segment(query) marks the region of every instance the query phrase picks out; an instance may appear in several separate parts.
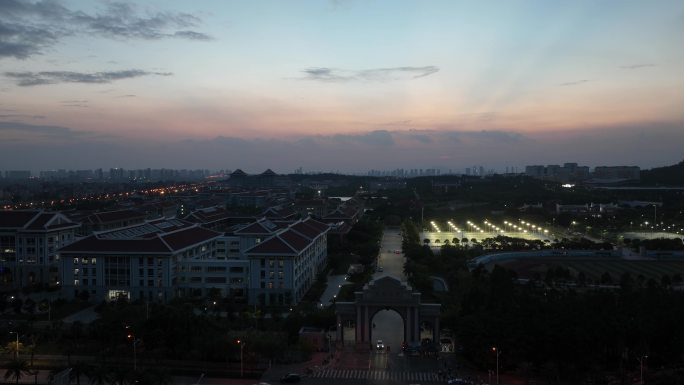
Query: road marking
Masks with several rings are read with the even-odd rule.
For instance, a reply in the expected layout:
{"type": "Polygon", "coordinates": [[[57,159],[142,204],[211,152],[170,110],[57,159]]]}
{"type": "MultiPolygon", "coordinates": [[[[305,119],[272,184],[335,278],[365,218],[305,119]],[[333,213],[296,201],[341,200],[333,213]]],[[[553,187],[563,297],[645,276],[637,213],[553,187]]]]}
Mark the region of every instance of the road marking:
{"type": "Polygon", "coordinates": [[[394,372],[390,371],[367,370],[355,369],[326,369],[313,373],[311,377],[316,378],[331,378],[354,379],[386,380],[405,381],[439,381],[439,377],[436,373],[428,372],[412,372],[398,371],[394,372]]]}

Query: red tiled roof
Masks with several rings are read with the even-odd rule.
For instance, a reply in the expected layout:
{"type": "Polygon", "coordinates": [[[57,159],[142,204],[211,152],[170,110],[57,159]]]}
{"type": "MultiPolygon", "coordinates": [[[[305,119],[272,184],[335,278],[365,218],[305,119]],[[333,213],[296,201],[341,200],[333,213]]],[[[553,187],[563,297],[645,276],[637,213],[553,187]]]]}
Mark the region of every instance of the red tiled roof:
{"type": "Polygon", "coordinates": [[[60,249],[60,253],[79,253],[83,252],[102,253],[168,253],[172,250],[158,237],[147,239],[100,239],[93,235],[86,238],[81,239],[60,249]]]}
{"type": "Polygon", "coordinates": [[[136,239],[98,238],[97,234],[79,240],[59,250],[63,253],[78,253],[82,252],[105,253],[169,253],[179,250],[219,237],[222,234],[196,226],[169,233],[163,234],[150,233],[142,235],[136,239]]]}
{"type": "Polygon", "coordinates": [[[247,226],[235,231],[235,234],[272,234],[273,232],[274,231],[268,229],[265,227],[259,222],[255,222],[247,226]]]}
{"type": "Polygon", "coordinates": [[[303,251],[310,243],[310,239],[308,239],[303,236],[292,230],[288,230],[278,235],[278,237],[284,241],[294,249],[299,252],[303,251]]]}
{"type": "Polygon", "coordinates": [[[79,224],[71,221],[66,217],[58,213],[42,213],[25,228],[28,230],[52,230],[62,228],[76,227],[80,226],[79,224]]]}
{"type": "Polygon", "coordinates": [[[8,228],[30,230],[52,230],[62,228],[76,227],[80,224],[71,221],[65,216],[56,212],[47,212],[31,210],[29,211],[0,211],[0,228],[8,228]],[[55,223],[49,223],[56,219],[55,223]]]}
{"type": "Polygon", "coordinates": [[[281,239],[277,237],[273,237],[258,244],[245,252],[248,254],[271,254],[290,255],[294,255],[298,254],[295,250],[281,239]]]}
{"type": "Polygon", "coordinates": [[[194,227],[162,235],[159,237],[174,250],[180,250],[218,237],[222,234],[220,233],[200,227],[194,227]]]}
{"type": "Polygon", "coordinates": [[[214,208],[211,210],[198,210],[193,212],[189,217],[193,217],[200,221],[204,223],[209,222],[217,221],[222,219],[231,218],[235,215],[222,208],[214,208]]]}
{"type": "Polygon", "coordinates": [[[317,237],[320,233],[317,229],[304,223],[305,222],[298,222],[289,228],[293,230],[311,240],[317,237]]]}
{"type": "Polygon", "coordinates": [[[53,213],[41,213],[32,221],[31,221],[29,225],[25,227],[26,229],[35,230],[42,230],[44,229],[46,224],[53,218],[55,214],[53,213]]]}
{"type": "Polygon", "coordinates": [[[325,232],[329,230],[329,226],[326,224],[311,218],[307,218],[303,223],[316,229],[321,233],[325,232]]]}
{"type": "Polygon", "coordinates": [[[0,211],[0,228],[22,228],[28,224],[30,220],[40,213],[40,211],[32,210],[28,211],[0,211]]]}

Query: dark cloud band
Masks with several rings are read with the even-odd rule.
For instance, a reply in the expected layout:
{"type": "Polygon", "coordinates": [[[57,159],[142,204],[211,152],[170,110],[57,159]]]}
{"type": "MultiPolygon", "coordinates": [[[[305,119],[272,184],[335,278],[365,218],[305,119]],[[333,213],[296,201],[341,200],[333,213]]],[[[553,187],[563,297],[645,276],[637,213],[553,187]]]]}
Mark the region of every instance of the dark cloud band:
{"type": "Polygon", "coordinates": [[[63,37],[84,34],[102,36],[115,39],[134,39],[155,40],[173,38],[200,41],[212,40],[212,36],[190,29],[202,23],[198,17],[187,13],[161,12],[148,12],[143,15],[131,4],[119,2],[110,2],[102,12],[91,14],[66,8],[57,1],[45,1],[1,0],[0,5],[0,59],[11,57],[22,59],[41,53],[45,48],[54,45],[63,37]]]}
{"type": "Polygon", "coordinates": [[[77,83],[98,84],[109,83],[118,80],[154,75],[161,76],[171,76],[173,73],[157,72],[151,72],[135,69],[128,70],[90,73],[66,71],[22,72],[4,72],[5,76],[14,80],[18,86],[24,87],[42,85],[64,83],[77,83]]]}

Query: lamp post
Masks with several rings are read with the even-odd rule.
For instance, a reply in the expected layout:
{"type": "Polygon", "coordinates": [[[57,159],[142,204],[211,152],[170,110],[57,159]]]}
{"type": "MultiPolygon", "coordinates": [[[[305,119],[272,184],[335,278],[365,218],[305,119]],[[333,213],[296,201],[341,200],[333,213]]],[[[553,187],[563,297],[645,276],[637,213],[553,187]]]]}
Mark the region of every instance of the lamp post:
{"type": "Polygon", "coordinates": [[[492,347],[492,351],[496,354],[496,385],[499,385],[499,357],[501,353],[501,350],[496,347],[492,347]]]}
{"type": "Polygon", "coordinates": [[[19,337],[18,332],[14,331],[10,331],[9,333],[11,334],[15,334],[16,338],[15,343],[15,360],[19,359],[18,358],[19,347],[19,343],[18,339],[19,337]]]}
{"type": "Polygon", "coordinates": [[[137,371],[137,352],[136,347],[138,342],[139,344],[140,340],[141,339],[136,339],[133,334],[128,334],[128,339],[131,340],[132,344],[133,351],[134,365],[134,371],[137,371]]]}
{"type": "Polygon", "coordinates": [[[239,339],[236,341],[239,346],[240,344],[240,374],[242,378],[244,375],[243,356],[243,351],[245,344],[245,342],[239,339]]]}
{"type": "Polygon", "coordinates": [[[643,374],[643,366],[644,360],[648,358],[648,356],[646,355],[644,355],[639,358],[640,366],[640,385],[643,385],[644,381],[643,374]]]}

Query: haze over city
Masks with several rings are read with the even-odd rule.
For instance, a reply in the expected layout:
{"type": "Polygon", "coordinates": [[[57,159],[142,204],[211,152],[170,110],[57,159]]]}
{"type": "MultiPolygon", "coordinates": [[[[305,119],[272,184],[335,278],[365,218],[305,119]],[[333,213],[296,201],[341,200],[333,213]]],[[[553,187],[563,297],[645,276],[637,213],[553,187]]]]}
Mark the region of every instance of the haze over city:
{"type": "Polygon", "coordinates": [[[589,165],[632,165],[649,168],[681,162],[684,137],[684,76],[684,3],[676,1],[472,2],[440,1],[256,1],[252,2],[178,1],[117,2],[109,1],[35,1],[5,0],[0,3],[0,165],[5,169],[92,168],[100,167],[241,168],[250,172],[308,170],[355,172],[371,169],[438,167],[457,170],[475,164],[501,170],[506,167],[571,162],[589,165]]]}

